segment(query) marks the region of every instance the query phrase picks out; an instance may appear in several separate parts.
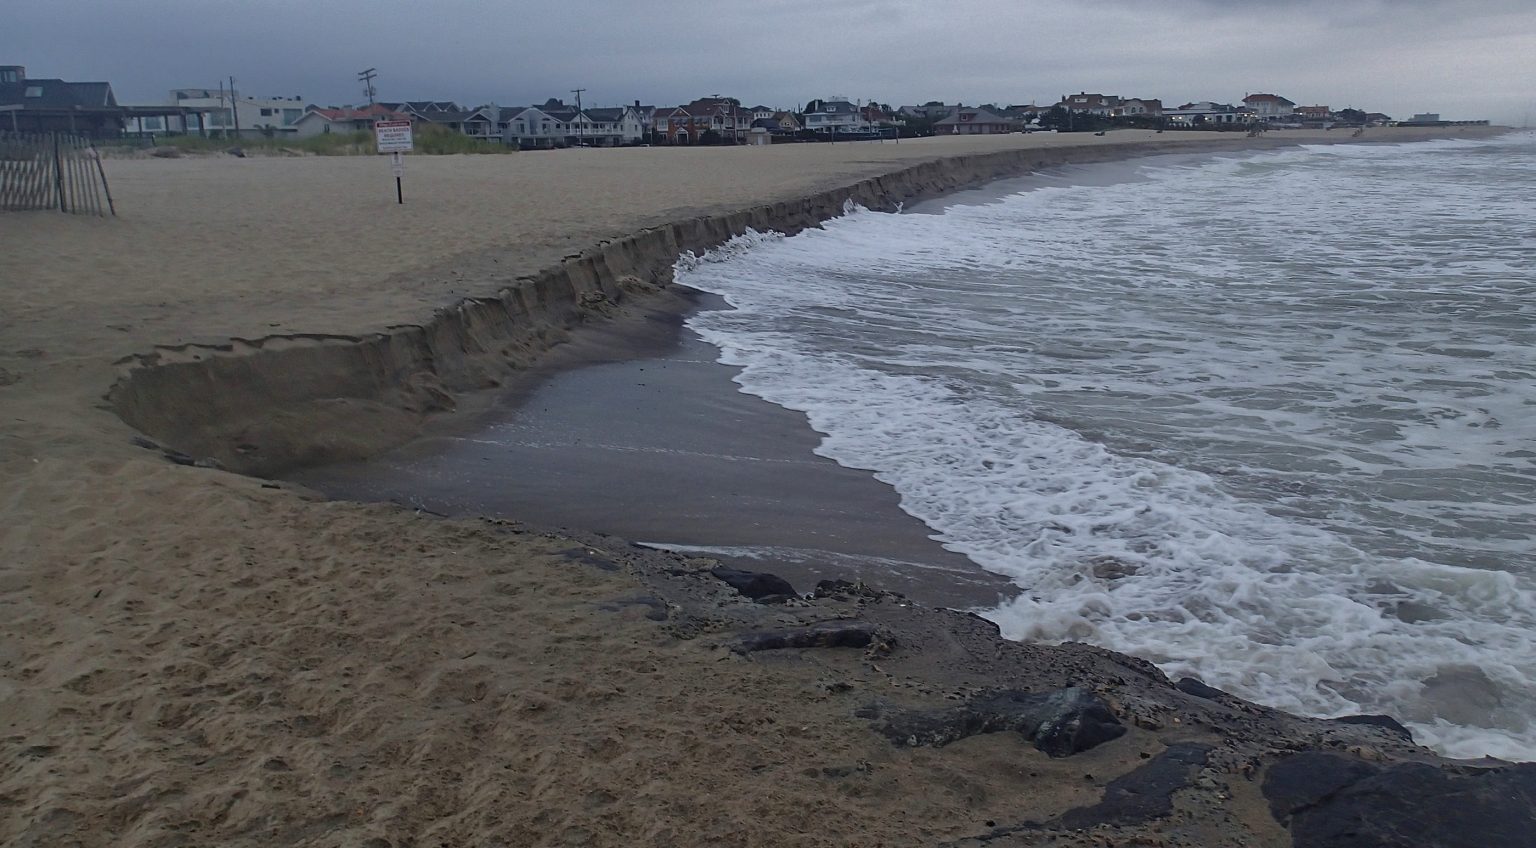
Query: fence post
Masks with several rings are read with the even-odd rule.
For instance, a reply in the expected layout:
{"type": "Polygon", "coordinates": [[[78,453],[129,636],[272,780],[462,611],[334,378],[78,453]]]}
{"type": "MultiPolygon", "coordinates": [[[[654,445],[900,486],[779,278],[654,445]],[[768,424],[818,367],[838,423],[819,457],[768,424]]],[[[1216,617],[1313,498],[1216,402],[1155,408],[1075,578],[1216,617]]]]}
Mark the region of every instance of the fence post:
{"type": "Polygon", "coordinates": [[[52,133],[54,177],[55,189],[57,193],[59,210],[65,213],[69,212],[66,206],[64,180],[62,166],[59,133],[52,133]]]}

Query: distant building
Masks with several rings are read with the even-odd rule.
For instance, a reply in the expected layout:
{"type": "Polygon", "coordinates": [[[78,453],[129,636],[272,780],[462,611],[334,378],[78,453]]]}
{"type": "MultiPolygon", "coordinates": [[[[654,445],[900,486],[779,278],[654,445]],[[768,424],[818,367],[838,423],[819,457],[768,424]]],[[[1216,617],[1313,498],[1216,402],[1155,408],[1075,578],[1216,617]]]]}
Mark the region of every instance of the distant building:
{"type": "Polygon", "coordinates": [[[1212,125],[1220,126],[1249,124],[1257,120],[1256,112],[1249,108],[1206,101],[1194,103],[1186,103],[1175,109],[1163,111],[1162,116],[1168,125],[1175,127],[1195,128],[1212,125]]]}
{"type": "Polygon", "coordinates": [[[56,131],[89,133],[95,135],[118,135],[124,130],[126,119],[124,110],[117,102],[110,84],[105,82],[68,82],[61,79],[27,77],[25,67],[18,65],[0,65],[0,129],[48,132],[56,131]]]}
{"type": "Polygon", "coordinates": [[[381,120],[410,120],[408,115],[390,110],[382,104],[375,104],[366,107],[356,108],[326,108],[312,107],[294,123],[294,132],[299,137],[308,137],[336,133],[371,132],[374,122],[381,120]]]}
{"type": "Polygon", "coordinates": [[[1292,120],[1295,116],[1295,103],[1281,96],[1265,93],[1247,95],[1243,101],[1244,105],[1253,111],[1258,120],[1265,122],[1279,122],[1292,120]]]}
{"type": "Polygon", "coordinates": [[[1430,123],[1437,123],[1441,121],[1441,117],[1439,113],[1417,113],[1412,116],[1408,122],[1417,124],[1430,123]]]}
{"type": "Polygon", "coordinates": [[[1090,114],[1107,117],[1112,116],[1120,104],[1121,98],[1117,96],[1092,93],[1081,92],[1074,95],[1063,95],[1060,102],[1056,104],[1060,108],[1077,113],[1090,114]]]}
{"type": "MultiPolygon", "coordinates": [[[[226,135],[240,134],[249,136],[297,134],[296,124],[308,109],[301,97],[243,97],[224,89],[180,88],[169,92],[168,102],[197,113],[178,125],[167,125],[163,129],[168,132],[195,132],[199,126],[226,135]]],[[[140,121],[139,131],[152,132],[162,128],[140,121]]]]}
{"type": "Polygon", "coordinates": [[[1329,106],[1302,106],[1295,109],[1296,116],[1305,122],[1324,122],[1332,119],[1332,112],[1329,106]]]}
{"type": "Polygon", "coordinates": [[[831,134],[836,132],[861,133],[870,130],[870,122],[861,114],[861,110],[849,101],[833,99],[822,101],[817,110],[805,113],[804,124],[806,129],[819,133],[831,134]]]}
{"type": "Polygon", "coordinates": [[[670,109],[657,109],[654,119],[656,136],[661,143],[683,145],[699,144],[711,130],[720,142],[735,143],[744,141],[754,119],[752,111],[742,108],[734,98],[707,97],[670,109]]]}
{"type": "Polygon", "coordinates": [[[1160,99],[1146,99],[1130,98],[1122,100],[1115,108],[1113,114],[1118,117],[1160,117],[1163,113],[1163,107],[1160,99]]]}
{"type": "Polygon", "coordinates": [[[984,109],[967,107],[954,110],[950,115],[934,123],[933,128],[936,135],[955,135],[1000,134],[1012,132],[1022,129],[1022,122],[1004,117],[984,109]]]}

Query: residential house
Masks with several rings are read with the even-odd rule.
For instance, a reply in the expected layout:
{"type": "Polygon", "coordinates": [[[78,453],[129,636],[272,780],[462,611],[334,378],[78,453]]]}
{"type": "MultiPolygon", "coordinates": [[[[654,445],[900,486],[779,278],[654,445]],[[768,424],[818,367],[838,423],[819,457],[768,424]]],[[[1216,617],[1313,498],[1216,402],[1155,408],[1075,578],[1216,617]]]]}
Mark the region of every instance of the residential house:
{"type": "Polygon", "coordinates": [[[374,104],[366,107],[356,108],[328,108],[312,107],[293,125],[296,136],[307,137],[335,133],[371,132],[374,122],[382,120],[410,120],[409,116],[389,109],[380,104],[374,104]]]}
{"type": "Polygon", "coordinates": [[[794,133],[801,130],[802,126],[799,120],[794,113],[787,111],[778,111],[773,114],[771,119],[780,133],[794,133]]]}
{"type": "Polygon", "coordinates": [[[1074,95],[1063,95],[1060,101],[1055,106],[1075,113],[1096,115],[1104,117],[1109,117],[1113,115],[1121,100],[1118,96],[1081,92],[1074,95]]]}
{"type": "Polygon", "coordinates": [[[417,123],[437,126],[478,140],[499,142],[503,140],[500,107],[493,104],[465,110],[432,110],[410,113],[417,123]]]}
{"type": "Polygon", "coordinates": [[[1243,101],[1244,105],[1253,111],[1259,121],[1268,122],[1278,122],[1294,120],[1296,103],[1277,95],[1264,93],[1246,95],[1243,101]]]}
{"type": "Polygon", "coordinates": [[[1186,103],[1173,110],[1163,110],[1162,116],[1169,126],[1187,128],[1209,126],[1245,125],[1256,121],[1256,113],[1252,109],[1207,101],[1193,103],[1186,103]]]}
{"type": "Polygon", "coordinates": [[[740,107],[739,102],[732,98],[708,97],[671,109],[658,109],[655,114],[655,134],[664,144],[698,144],[706,132],[713,131],[720,141],[727,143],[737,143],[744,140],[753,120],[753,113],[740,107]]]}
{"type": "Polygon", "coordinates": [[[1384,113],[1374,112],[1366,113],[1366,121],[1369,125],[1378,126],[1388,125],[1392,120],[1390,116],[1384,113]]]}
{"type": "Polygon", "coordinates": [[[450,112],[465,111],[456,103],[452,101],[408,101],[382,103],[378,104],[396,112],[419,117],[423,117],[434,112],[450,112]]]}
{"type": "Polygon", "coordinates": [[[1303,122],[1319,123],[1329,121],[1333,116],[1331,110],[1328,106],[1302,106],[1296,108],[1295,113],[1303,122]]]}
{"type": "Polygon", "coordinates": [[[646,132],[640,113],[632,106],[589,108],[585,110],[591,129],[591,137],[597,146],[612,147],[638,144],[644,139],[646,132]]]}
{"type": "Polygon", "coordinates": [[[105,82],[68,82],[61,79],[28,77],[24,67],[19,65],[0,65],[0,128],[19,131],[59,132],[74,132],[102,136],[115,136],[123,133],[129,109],[118,105],[110,84],[105,82]]]}
{"type": "Polygon", "coordinates": [[[910,120],[927,121],[938,120],[948,116],[956,109],[963,108],[962,104],[946,105],[939,101],[931,101],[919,106],[903,106],[898,110],[898,114],[910,120]]]}
{"type": "MultiPolygon", "coordinates": [[[[297,134],[296,125],[308,109],[301,97],[243,97],[234,92],[216,88],[177,88],[169,92],[169,102],[197,113],[179,126],[166,126],[166,132],[195,131],[199,126],[226,135],[274,135],[297,134]]],[[[154,131],[157,127],[143,126],[142,131],[154,131]]]]}
{"type": "Polygon", "coordinates": [[[1020,130],[1024,127],[1021,122],[994,113],[988,110],[977,107],[964,107],[956,109],[948,116],[935,122],[932,127],[936,135],[1002,134],[1020,130]]]}
{"type": "Polygon", "coordinates": [[[1120,101],[1113,114],[1118,117],[1143,117],[1154,118],[1161,117],[1163,113],[1163,107],[1160,99],[1150,99],[1128,98],[1120,101]]]}
{"type": "Polygon", "coordinates": [[[870,122],[861,114],[861,110],[852,103],[845,100],[834,99],[822,101],[817,110],[806,113],[804,117],[804,127],[814,132],[827,134],[844,133],[862,133],[870,130],[870,122]]]}
{"type": "Polygon", "coordinates": [[[501,135],[506,144],[528,149],[583,145],[610,147],[640,143],[647,134],[644,116],[639,106],[597,107],[579,110],[557,99],[552,99],[538,107],[501,108],[501,135]]]}
{"type": "Polygon", "coordinates": [[[751,117],[753,122],[766,119],[772,119],[777,110],[764,106],[758,105],[746,110],[751,112],[751,117]]]}

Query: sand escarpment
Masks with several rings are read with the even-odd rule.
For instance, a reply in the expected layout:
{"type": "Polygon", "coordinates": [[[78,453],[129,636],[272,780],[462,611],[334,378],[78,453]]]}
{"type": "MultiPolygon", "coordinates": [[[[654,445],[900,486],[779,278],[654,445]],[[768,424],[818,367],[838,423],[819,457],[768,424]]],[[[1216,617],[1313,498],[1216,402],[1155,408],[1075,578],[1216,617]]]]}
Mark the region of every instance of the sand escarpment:
{"type": "Polygon", "coordinates": [[[691,217],[603,242],[484,295],[466,298],[417,322],[357,335],[283,334],[211,344],[165,346],[119,361],[119,377],[106,396],[113,410],[132,426],[176,451],[240,473],[269,477],[297,467],[364,458],[413,439],[429,415],[454,409],[463,394],[498,388],[584,324],[672,307],[665,294],[677,257],[709,250],[751,230],[793,234],[844,213],[853,205],[890,212],[907,203],[1050,167],[1168,153],[1281,146],[1285,141],[1234,139],[1229,142],[1149,142],[1100,147],[1013,150],[936,159],[806,196],[725,213],[691,217]]]}

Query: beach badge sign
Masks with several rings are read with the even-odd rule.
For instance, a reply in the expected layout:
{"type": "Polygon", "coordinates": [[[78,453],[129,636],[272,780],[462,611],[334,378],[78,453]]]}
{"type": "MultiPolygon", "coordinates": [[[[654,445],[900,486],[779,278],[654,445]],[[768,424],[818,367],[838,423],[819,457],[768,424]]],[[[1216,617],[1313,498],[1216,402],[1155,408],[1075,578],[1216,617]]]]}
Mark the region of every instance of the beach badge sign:
{"type": "Polygon", "coordinates": [[[397,203],[403,204],[402,180],[404,167],[402,154],[413,150],[412,123],[407,120],[381,120],[374,123],[374,127],[377,149],[380,154],[387,153],[391,154],[391,161],[397,189],[397,203]]]}

